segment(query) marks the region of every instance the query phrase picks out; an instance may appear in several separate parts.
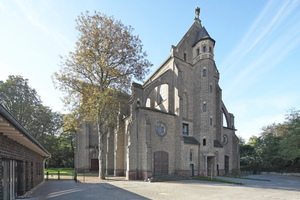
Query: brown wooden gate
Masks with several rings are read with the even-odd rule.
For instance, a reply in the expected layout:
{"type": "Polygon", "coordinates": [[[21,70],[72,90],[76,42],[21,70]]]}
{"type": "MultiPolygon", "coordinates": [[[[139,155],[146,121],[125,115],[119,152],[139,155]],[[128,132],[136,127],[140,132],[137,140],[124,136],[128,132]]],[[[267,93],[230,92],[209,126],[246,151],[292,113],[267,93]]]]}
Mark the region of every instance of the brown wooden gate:
{"type": "Polygon", "coordinates": [[[168,153],[163,151],[158,151],[154,153],[154,175],[159,175],[168,174],[168,153]]]}
{"type": "Polygon", "coordinates": [[[99,170],[99,160],[97,159],[91,159],[91,170],[99,170]]]}

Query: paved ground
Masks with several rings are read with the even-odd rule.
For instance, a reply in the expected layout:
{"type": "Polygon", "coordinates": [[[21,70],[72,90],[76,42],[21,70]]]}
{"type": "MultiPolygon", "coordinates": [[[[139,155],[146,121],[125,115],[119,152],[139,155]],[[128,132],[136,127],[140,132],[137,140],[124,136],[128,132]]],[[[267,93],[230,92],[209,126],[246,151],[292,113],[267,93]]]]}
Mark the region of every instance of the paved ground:
{"type": "Polygon", "coordinates": [[[140,181],[105,181],[98,183],[77,183],[70,181],[50,181],[46,182],[36,190],[32,197],[40,200],[45,199],[86,199],[90,200],[99,199],[180,199],[228,199],[232,200],[237,199],[296,199],[300,200],[300,177],[269,175],[253,175],[248,177],[256,178],[271,179],[271,182],[229,178],[223,178],[238,182],[242,182],[246,185],[237,185],[221,183],[192,180],[188,180],[169,182],[160,182],[152,183],[140,181]]]}

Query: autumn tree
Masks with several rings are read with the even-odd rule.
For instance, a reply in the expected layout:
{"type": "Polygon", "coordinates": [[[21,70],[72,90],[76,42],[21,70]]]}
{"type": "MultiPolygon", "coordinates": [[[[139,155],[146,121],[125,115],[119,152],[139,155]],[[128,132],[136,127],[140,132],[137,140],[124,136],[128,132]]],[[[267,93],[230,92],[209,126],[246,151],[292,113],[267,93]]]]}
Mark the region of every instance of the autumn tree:
{"type": "Polygon", "coordinates": [[[57,88],[65,93],[64,103],[74,112],[79,113],[82,120],[92,123],[97,125],[99,149],[99,177],[105,180],[103,156],[103,143],[104,135],[108,132],[110,127],[113,126],[120,101],[124,100],[121,96],[128,91],[131,85],[133,78],[137,80],[142,81],[144,77],[148,72],[151,65],[142,49],[141,41],[138,36],[133,35],[133,28],[130,26],[126,26],[120,21],[101,13],[95,11],[92,16],[87,11],[85,14],[81,13],[76,20],[76,29],[79,35],[74,52],[70,52],[68,56],[62,57],[61,68],[58,73],[54,73],[53,78],[54,83],[57,88]]]}

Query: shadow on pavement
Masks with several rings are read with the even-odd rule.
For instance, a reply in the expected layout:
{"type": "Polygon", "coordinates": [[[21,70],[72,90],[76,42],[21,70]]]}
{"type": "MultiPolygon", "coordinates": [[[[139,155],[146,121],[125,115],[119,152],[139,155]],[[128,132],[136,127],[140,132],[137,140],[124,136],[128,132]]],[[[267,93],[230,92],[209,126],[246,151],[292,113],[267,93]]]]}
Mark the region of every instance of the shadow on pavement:
{"type": "Polygon", "coordinates": [[[32,196],[32,198],[39,198],[39,200],[48,199],[70,199],[74,200],[79,199],[119,199],[136,199],[147,200],[147,198],[125,190],[107,183],[108,182],[98,183],[76,183],[72,181],[46,181],[41,187],[36,190],[32,196]]]}

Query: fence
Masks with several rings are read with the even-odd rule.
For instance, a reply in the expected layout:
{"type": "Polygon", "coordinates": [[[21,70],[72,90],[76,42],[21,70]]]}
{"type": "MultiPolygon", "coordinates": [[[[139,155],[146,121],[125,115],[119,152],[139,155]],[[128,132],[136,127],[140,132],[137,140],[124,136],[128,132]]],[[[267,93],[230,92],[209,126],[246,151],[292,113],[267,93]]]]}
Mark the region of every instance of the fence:
{"type": "MultiPolygon", "coordinates": [[[[59,181],[66,180],[74,180],[75,182],[79,181],[80,182],[90,182],[99,181],[98,176],[99,178],[99,176],[98,172],[92,172],[84,173],[86,172],[80,173],[76,173],[78,172],[74,171],[70,173],[64,173],[57,171],[59,172],[46,172],[45,175],[45,179],[46,181],[51,180],[61,180],[59,181]]],[[[107,179],[110,179],[111,176],[106,176],[107,179]]]]}

